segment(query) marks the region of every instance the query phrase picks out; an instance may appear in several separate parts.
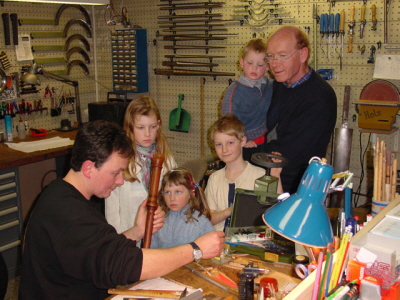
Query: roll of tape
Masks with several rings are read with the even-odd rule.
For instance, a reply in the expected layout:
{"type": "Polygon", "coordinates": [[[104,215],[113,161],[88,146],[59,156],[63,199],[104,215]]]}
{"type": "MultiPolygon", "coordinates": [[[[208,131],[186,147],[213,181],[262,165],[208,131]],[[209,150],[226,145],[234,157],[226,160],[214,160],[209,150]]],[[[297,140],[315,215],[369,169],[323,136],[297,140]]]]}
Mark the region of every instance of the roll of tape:
{"type": "Polygon", "coordinates": [[[308,270],[306,266],[302,264],[297,264],[295,267],[295,271],[297,276],[301,279],[303,280],[304,279],[308,276],[308,270]]]}

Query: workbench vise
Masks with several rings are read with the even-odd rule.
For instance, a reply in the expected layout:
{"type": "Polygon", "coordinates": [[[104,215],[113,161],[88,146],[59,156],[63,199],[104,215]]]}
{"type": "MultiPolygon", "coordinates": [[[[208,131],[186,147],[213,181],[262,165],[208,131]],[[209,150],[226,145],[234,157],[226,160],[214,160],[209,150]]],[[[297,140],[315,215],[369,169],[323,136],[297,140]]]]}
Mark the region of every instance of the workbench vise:
{"type": "Polygon", "coordinates": [[[286,158],[280,155],[276,155],[271,153],[256,153],[252,155],[251,160],[253,163],[266,169],[266,174],[263,176],[255,180],[254,190],[254,194],[258,196],[258,202],[265,204],[274,204],[279,195],[277,192],[279,179],[277,177],[270,175],[270,168],[282,168],[286,166],[288,162],[286,158]],[[281,162],[274,162],[273,159],[277,159],[281,162]]]}
{"type": "Polygon", "coordinates": [[[254,294],[254,279],[260,275],[264,274],[266,269],[255,267],[253,262],[251,262],[239,273],[240,277],[239,284],[239,299],[242,300],[253,300],[254,294]]]}

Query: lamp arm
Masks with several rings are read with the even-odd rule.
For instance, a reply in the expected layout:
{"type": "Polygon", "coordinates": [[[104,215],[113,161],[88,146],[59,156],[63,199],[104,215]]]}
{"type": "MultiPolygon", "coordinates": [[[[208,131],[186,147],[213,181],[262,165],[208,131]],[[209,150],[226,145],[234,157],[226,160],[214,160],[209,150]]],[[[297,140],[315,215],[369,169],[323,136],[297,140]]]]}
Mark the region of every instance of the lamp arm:
{"type": "Polygon", "coordinates": [[[78,126],[82,126],[82,120],[80,106],[79,86],[79,84],[77,81],[73,81],[65,78],[61,76],[48,72],[42,69],[41,71],[42,75],[46,77],[47,78],[53,79],[60,82],[67,84],[74,87],[75,93],[75,110],[76,110],[78,126]]]}

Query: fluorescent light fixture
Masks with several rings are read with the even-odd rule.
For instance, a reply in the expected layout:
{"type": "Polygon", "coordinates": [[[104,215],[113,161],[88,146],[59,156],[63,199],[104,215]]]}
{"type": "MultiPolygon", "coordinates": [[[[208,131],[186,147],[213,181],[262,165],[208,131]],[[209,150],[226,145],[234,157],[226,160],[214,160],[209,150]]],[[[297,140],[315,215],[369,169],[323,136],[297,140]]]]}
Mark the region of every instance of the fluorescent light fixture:
{"type": "MultiPolygon", "coordinates": [[[[110,0],[82,0],[84,1],[78,0],[11,0],[14,2],[21,2],[40,3],[46,3],[65,4],[72,4],[91,5],[108,5],[110,2],[110,0]]],[[[4,0],[7,1],[11,1],[9,0],[4,0]]]]}

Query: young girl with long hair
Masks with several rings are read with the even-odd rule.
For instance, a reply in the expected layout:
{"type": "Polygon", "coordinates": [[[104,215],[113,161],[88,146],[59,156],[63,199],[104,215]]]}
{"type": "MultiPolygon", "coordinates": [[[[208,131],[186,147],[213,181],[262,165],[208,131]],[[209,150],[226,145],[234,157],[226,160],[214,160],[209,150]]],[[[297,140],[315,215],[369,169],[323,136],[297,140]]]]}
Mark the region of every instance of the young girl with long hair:
{"type": "Polygon", "coordinates": [[[151,159],[154,154],[164,154],[165,158],[162,173],[162,175],[172,168],[177,166],[161,128],[161,118],[159,110],[156,104],[152,98],[145,96],[141,96],[131,101],[128,106],[125,113],[123,127],[132,142],[132,146],[134,150],[134,155],[130,161],[127,169],[124,173],[124,184],[116,188],[109,197],[105,199],[105,215],[108,223],[114,226],[118,233],[122,233],[134,226],[139,205],[148,197],[148,189],[150,181],[151,159]]]}
{"type": "Polygon", "coordinates": [[[202,189],[199,184],[194,182],[193,176],[190,171],[184,168],[176,168],[166,173],[163,178],[158,197],[158,204],[166,214],[164,225],[159,231],[152,236],[151,248],[168,248],[192,242],[203,234],[214,230],[210,220],[211,214],[202,189]]]}

